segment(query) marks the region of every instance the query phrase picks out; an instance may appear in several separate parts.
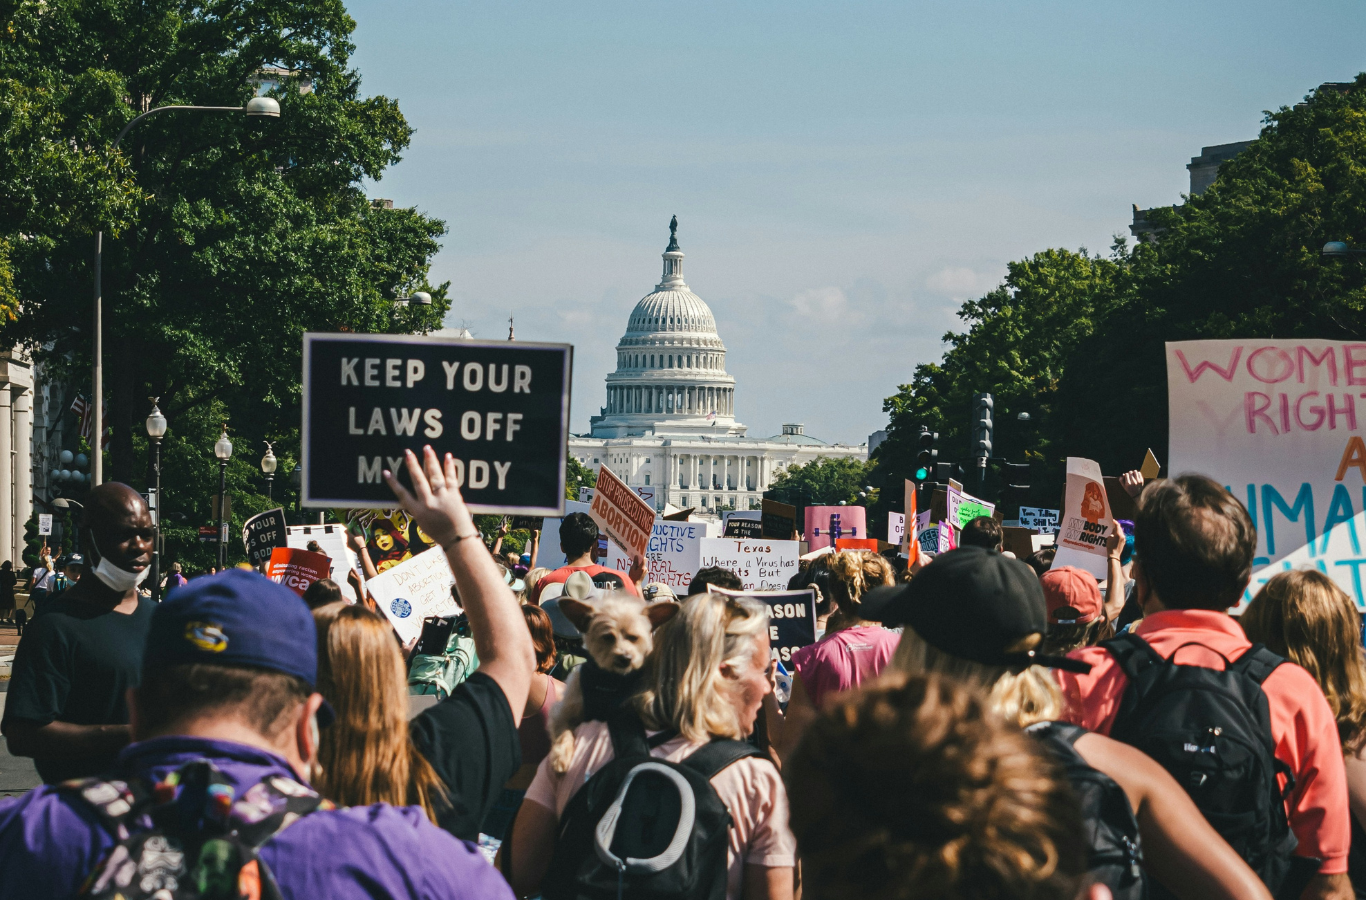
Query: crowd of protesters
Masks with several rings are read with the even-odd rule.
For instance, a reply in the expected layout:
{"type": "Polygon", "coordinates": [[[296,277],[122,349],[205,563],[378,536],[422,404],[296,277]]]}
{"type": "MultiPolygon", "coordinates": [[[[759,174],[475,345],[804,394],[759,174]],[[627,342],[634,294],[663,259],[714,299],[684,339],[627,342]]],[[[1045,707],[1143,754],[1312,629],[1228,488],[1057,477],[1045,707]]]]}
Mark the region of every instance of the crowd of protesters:
{"type": "Polygon", "coordinates": [[[767,608],[727,569],[701,569],[683,593],[647,580],[643,559],[624,572],[597,564],[598,528],[586,514],[566,515],[557,536],[567,564],[539,569],[539,535],[522,555],[486,546],[458,492],[453,464],[430,452],[406,457],[412,490],[385,474],[400,503],[448,558],[462,615],[444,647],[401,645],[387,621],[338,583],[320,580],[302,597],[254,573],[234,570],[178,584],[160,605],[139,592],[150,563],[150,516],[139,494],[118,484],[93,489],[80,528],[86,556],[75,579],[53,592],[59,561],[45,559],[30,588],[46,605],[21,638],[1,728],[13,753],[33,757],[45,786],[0,803],[0,897],[186,896],[227,873],[240,896],[327,897],[1087,898],[1347,898],[1366,893],[1366,675],[1360,613],[1333,581],[1316,571],[1287,571],[1248,591],[1257,533],[1247,512],[1222,486],[1194,474],[1144,485],[1136,472],[1123,476],[1139,510],[1133,522],[1114,523],[1104,582],[1041,551],[1022,561],[1002,550],[1000,523],[985,516],[964,527],[960,549],[907,561],[864,551],[836,551],[805,561],[790,587],[815,591],[818,640],[793,654],[790,698],[778,701],[767,608]],[[644,661],[619,677],[600,670],[601,641],[633,642],[614,658],[644,661]]]}

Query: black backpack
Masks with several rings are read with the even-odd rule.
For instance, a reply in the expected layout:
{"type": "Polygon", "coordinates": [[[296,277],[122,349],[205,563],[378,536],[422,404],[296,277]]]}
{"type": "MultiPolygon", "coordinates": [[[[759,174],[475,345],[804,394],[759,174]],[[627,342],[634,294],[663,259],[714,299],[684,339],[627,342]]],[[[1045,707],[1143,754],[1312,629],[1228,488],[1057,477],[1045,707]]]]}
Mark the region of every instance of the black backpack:
{"type": "Polygon", "coordinates": [[[239,795],[210,761],[198,760],[187,764],[157,784],[135,780],[76,779],[61,786],[90,805],[99,821],[115,836],[116,842],[83,884],[78,896],[117,900],[279,900],[281,893],[269,869],[257,854],[258,847],[300,817],[332,805],[307,786],[282,775],[270,776],[239,795]]]}
{"type": "Polygon", "coordinates": [[[746,742],[715,739],[678,764],[650,756],[650,749],[676,735],[666,731],[647,741],[640,719],[625,710],[608,720],[615,756],[574,795],[560,821],[557,847],[541,889],[545,900],[659,900],[685,898],[724,900],[726,894],[728,838],[732,817],[709,781],[714,775],[742,758],[763,755],[746,742]]]}
{"type": "MultiPolygon", "coordinates": [[[[1294,881],[1302,887],[1308,875],[1300,871],[1290,879],[1296,840],[1287,820],[1286,802],[1296,783],[1289,766],[1275,757],[1268,700],[1260,685],[1285,660],[1257,643],[1222,671],[1195,665],[1180,665],[1164,658],[1139,636],[1128,632],[1099,644],[1116,657],[1129,681],[1109,736],[1143,751],[1167,770],[1182,785],[1209,822],[1278,897],[1294,881]],[[1284,790],[1278,785],[1278,772],[1287,778],[1284,790]]],[[[1317,861],[1295,860],[1297,868],[1312,864],[1309,874],[1317,870],[1317,861]]]]}
{"type": "Polygon", "coordinates": [[[1062,722],[1040,722],[1025,729],[1057,759],[1079,802],[1087,839],[1089,873],[1099,882],[1109,887],[1115,900],[1142,900],[1148,896],[1138,825],[1134,812],[1122,787],[1106,774],[1090,765],[1075,748],[1075,741],[1089,732],[1082,727],[1062,722]]]}

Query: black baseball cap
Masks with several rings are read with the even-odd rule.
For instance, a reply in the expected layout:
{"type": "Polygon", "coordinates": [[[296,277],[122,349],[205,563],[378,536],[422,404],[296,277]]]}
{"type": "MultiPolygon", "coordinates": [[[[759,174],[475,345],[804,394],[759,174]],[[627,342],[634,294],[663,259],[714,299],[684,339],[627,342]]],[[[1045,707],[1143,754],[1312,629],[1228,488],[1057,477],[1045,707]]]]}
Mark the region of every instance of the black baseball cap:
{"type": "MultiPolygon", "coordinates": [[[[153,613],[143,659],[143,672],[181,664],[203,663],[265,669],[295,676],[316,690],[317,668],[317,642],[313,615],[301,597],[286,587],[252,571],[231,569],[217,575],[200,577],[173,591],[153,613]]],[[[319,712],[319,724],[330,724],[335,714],[325,701],[319,712]]]]}
{"type": "Polygon", "coordinates": [[[1061,656],[1045,655],[1037,651],[1047,627],[1046,601],[1038,578],[1028,564],[981,547],[965,547],[943,553],[913,576],[909,584],[877,588],[865,596],[860,605],[860,617],[890,626],[907,625],[929,644],[944,653],[986,665],[1008,666],[1019,669],[1035,664],[1082,673],[1091,671],[1089,664],[1061,656]]]}

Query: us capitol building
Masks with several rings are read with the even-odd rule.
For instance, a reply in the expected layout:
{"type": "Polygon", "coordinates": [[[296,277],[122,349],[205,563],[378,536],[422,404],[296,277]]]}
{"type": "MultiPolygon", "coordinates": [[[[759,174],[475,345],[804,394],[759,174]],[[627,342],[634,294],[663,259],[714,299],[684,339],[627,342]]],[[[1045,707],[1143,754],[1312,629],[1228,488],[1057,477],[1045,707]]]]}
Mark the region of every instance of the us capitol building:
{"type": "Polygon", "coordinates": [[[606,405],[590,421],[590,435],[570,436],[568,452],[587,468],[603,465],[645,496],[653,490],[655,508],[662,510],[665,504],[714,512],[721,508],[756,509],[774,477],[789,465],[809,463],[820,457],[868,459],[869,445],[828,444],[804,433],[802,424],[783,425],[781,435],[753,439],[735,418],[735,379],[725,371],[726,349],[719,336],[712,310],[684,283],[676,216],[670,226],[671,238],[663,257],[663,280],[635,305],[617,349],[617,369],[606,377],[606,405]]]}

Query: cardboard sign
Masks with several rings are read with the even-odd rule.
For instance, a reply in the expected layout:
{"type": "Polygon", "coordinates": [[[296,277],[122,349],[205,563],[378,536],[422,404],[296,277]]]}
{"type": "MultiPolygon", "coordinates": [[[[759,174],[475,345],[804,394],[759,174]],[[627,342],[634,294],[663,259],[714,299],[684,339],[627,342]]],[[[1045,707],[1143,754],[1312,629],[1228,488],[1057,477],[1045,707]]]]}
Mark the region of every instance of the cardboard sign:
{"type": "Polygon", "coordinates": [[[1033,534],[1030,529],[1021,527],[1003,526],[1003,532],[1002,549],[1014,553],[1018,559],[1024,560],[1035,552],[1031,538],[1033,534]]]}
{"type": "Polygon", "coordinates": [[[727,569],[737,574],[747,590],[784,590],[792,577],[798,572],[799,542],[758,539],[705,538],[700,541],[698,569],[717,566],[727,569]]]}
{"type": "Polygon", "coordinates": [[[395,499],[380,473],[389,468],[407,485],[403,453],[430,444],[440,457],[453,454],[463,498],[473,512],[558,515],[563,508],[573,347],[568,345],[477,341],[413,335],[307,333],[303,346],[302,504],[308,507],[394,507],[395,499]]]}
{"type": "MultiPolygon", "coordinates": [[[[310,543],[316,543],[329,558],[332,564],[330,577],[340,585],[345,585],[348,579],[347,569],[354,570],[363,581],[364,577],[359,558],[349,545],[346,526],[339,524],[325,524],[323,525],[291,526],[286,528],[286,546],[307,549],[310,543]]],[[[398,563],[394,561],[387,568],[398,563]]]]}
{"type": "Polygon", "coordinates": [[[586,504],[591,503],[594,491],[592,487],[579,487],[578,501],[586,504]]]}
{"type": "Polygon", "coordinates": [[[38,519],[38,534],[41,536],[48,536],[52,534],[53,518],[53,514],[39,514],[38,519]]]}
{"type": "Polygon", "coordinates": [[[982,516],[990,517],[994,514],[995,506],[963,491],[957,483],[951,481],[947,493],[947,501],[946,518],[960,531],[969,521],[982,516]]]}
{"type": "Polygon", "coordinates": [[[1198,472],[1214,478],[1245,505],[1256,527],[1257,543],[1246,601],[1274,574],[1291,568],[1312,567],[1328,575],[1362,608],[1366,608],[1366,458],[1366,403],[1360,395],[1366,382],[1366,343],[1307,339],[1250,339],[1170,343],[1166,344],[1170,429],[1167,469],[1169,477],[1198,472]]]}
{"type": "Polygon", "coordinates": [[[440,548],[433,548],[390,568],[369,581],[367,588],[401,640],[406,643],[420,635],[424,618],[431,616],[454,616],[462,611],[450,592],[455,580],[444,553],[440,548]]]}
{"type": "Polygon", "coordinates": [[[1117,519],[1134,520],[1137,516],[1137,505],[1134,499],[1127,491],[1118,477],[1112,476],[1105,476],[1103,480],[1107,498],[1112,516],[1117,519]]]}
{"type": "Polygon", "coordinates": [[[274,548],[287,546],[286,537],[286,522],[283,508],[277,508],[257,514],[245,521],[243,528],[243,539],[248,561],[254,566],[258,566],[270,560],[274,548]]]}
{"type": "Polygon", "coordinates": [[[797,513],[795,506],[768,499],[763,499],[761,506],[762,537],[784,540],[792,539],[797,534],[796,517],[797,513]]]}
{"type": "MultiPolygon", "coordinates": [[[[366,509],[345,510],[347,529],[365,535],[367,552],[379,573],[436,545],[421,529],[408,513],[400,508],[386,510],[366,509]]],[[[319,531],[329,533],[328,529],[339,526],[291,526],[290,534],[302,533],[316,538],[319,531]]],[[[320,544],[327,545],[320,539],[320,544]]]]}
{"type": "Polygon", "coordinates": [[[863,506],[807,506],[805,510],[805,528],[803,535],[812,550],[832,545],[837,538],[867,538],[866,511],[863,506]]]}
{"type": "Polygon", "coordinates": [[[1140,467],[1139,471],[1145,482],[1155,480],[1160,473],[1160,465],[1153,451],[1149,448],[1146,452],[1144,460],[1140,467]]]}
{"type": "MultiPolygon", "coordinates": [[[[681,522],[660,520],[654,524],[646,554],[649,581],[663,583],[680,592],[686,589],[701,566],[701,543],[708,538],[708,524],[701,522],[681,522]]],[[[629,567],[629,557],[625,563],[629,567]]]]}
{"type": "Polygon", "coordinates": [[[656,490],[654,486],[638,486],[633,489],[638,496],[652,507],[656,504],[656,490]]]}
{"type": "Polygon", "coordinates": [[[879,552],[880,545],[877,539],[873,538],[840,538],[835,541],[835,550],[840,551],[852,550],[859,551],[867,551],[875,553],[879,552]]]}
{"type": "MultiPolygon", "coordinates": [[[[908,559],[909,563],[913,565],[918,561],[920,545],[917,539],[917,534],[920,528],[921,518],[917,508],[918,494],[916,486],[912,480],[905,479],[904,501],[906,532],[903,538],[900,555],[908,559]]],[[[927,514],[924,519],[929,520],[927,514]]]]}
{"type": "Polygon", "coordinates": [[[938,549],[939,554],[955,549],[959,546],[958,535],[957,529],[949,521],[942,521],[937,525],[938,549]]]}
{"type": "Polygon", "coordinates": [[[271,552],[266,572],[268,578],[282,584],[301,596],[316,581],[329,577],[330,561],[325,555],[304,550],[284,547],[275,547],[271,552]]]}
{"type": "Polygon", "coordinates": [[[888,511],[888,532],[887,543],[904,547],[905,542],[906,514],[888,511]]]}
{"type": "Polygon", "coordinates": [[[1060,511],[1055,509],[1027,507],[1021,506],[1018,519],[1020,527],[1026,528],[1042,533],[1057,533],[1060,511]]]}
{"type": "Polygon", "coordinates": [[[1099,465],[1091,460],[1068,456],[1066,463],[1066,483],[1065,502],[1053,568],[1070,565],[1088,571],[1099,580],[1107,578],[1107,552],[1106,543],[1112,527],[1110,510],[1099,465]]]}
{"type": "Polygon", "coordinates": [[[590,507],[589,514],[608,538],[635,555],[645,555],[657,512],[604,465],[599,470],[594,496],[590,507]]]}
{"type": "Polygon", "coordinates": [[[769,610],[769,634],[771,657],[791,668],[790,663],[792,652],[815,643],[816,609],[815,593],[811,588],[795,591],[733,591],[712,587],[711,591],[732,596],[749,596],[767,605],[769,610]]]}

